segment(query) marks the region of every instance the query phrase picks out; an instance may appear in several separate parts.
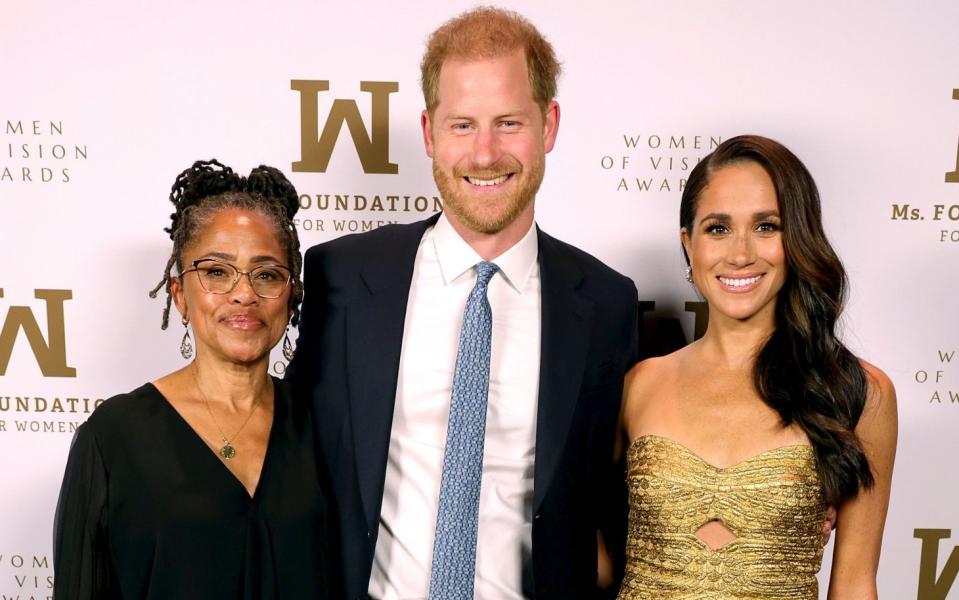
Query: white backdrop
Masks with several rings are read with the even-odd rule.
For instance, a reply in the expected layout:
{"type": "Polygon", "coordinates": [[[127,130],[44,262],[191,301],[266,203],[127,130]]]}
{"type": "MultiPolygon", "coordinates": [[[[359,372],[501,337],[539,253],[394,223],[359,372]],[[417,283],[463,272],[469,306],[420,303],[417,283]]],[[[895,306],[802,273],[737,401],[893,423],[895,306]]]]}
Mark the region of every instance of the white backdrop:
{"type": "MultiPolygon", "coordinates": [[[[179,367],[180,326],[159,330],[161,303],[146,296],[161,275],[169,251],[167,194],[174,175],[198,158],[216,157],[243,173],[261,162],[284,169],[303,196],[300,227],[303,247],[385,221],[408,222],[432,215],[436,193],[421,140],[418,65],[428,31],[471,3],[361,3],[141,2],[61,3],[39,0],[0,5],[0,290],[0,598],[47,598],[51,588],[51,521],[71,433],[97,401],[179,367]],[[396,166],[396,174],[365,173],[349,133],[342,131],[325,172],[291,172],[301,157],[302,93],[290,88],[294,80],[328,80],[330,90],[318,93],[317,119],[322,130],[335,98],[354,102],[366,130],[380,122],[373,144],[396,166]],[[371,94],[360,90],[362,81],[397,83],[378,116],[371,113],[371,94]],[[377,195],[385,210],[370,210],[377,195]],[[337,210],[335,194],[350,206],[337,210]]],[[[584,248],[636,280],[641,299],[657,303],[648,317],[678,316],[691,337],[693,318],[683,305],[697,298],[683,279],[676,225],[681,184],[689,168],[718,140],[746,132],[766,134],[786,144],[804,160],[820,184],[828,233],[850,272],[852,293],[845,322],[845,338],[853,349],[888,372],[898,388],[901,424],[898,456],[879,578],[883,598],[959,598],[959,512],[955,457],[959,451],[959,312],[956,308],[956,277],[959,265],[959,173],[959,149],[959,4],[952,0],[922,2],[641,2],[505,2],[530,18],[552,41],[565,67],[560,84],[561,129],[537,203],[537,220],[547,232],[584,248]]],[[[279,352],[273,369],[283,372],[279,352]]]]}

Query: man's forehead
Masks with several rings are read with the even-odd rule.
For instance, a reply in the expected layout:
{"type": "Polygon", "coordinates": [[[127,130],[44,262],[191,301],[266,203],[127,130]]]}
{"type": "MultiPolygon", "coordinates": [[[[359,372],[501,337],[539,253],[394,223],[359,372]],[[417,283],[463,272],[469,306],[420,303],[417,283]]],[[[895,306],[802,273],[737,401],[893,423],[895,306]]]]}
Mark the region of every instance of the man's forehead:
{"type": "Polygon", "coordinates": [[[479,52],[475,52],[464,54],[454,54],[446,57],[441,64],[440,71],[441,78],[444,71],[449,67],[472,65],[508,59],[521,58],[526,67],[526,57],[524,47],[518,46],[512,49],[500,49],[496,51],[479,52]]]}
{"type": "Polygon", "coordinates": [[[483,113],[494,112],[498,116],[523,114],[532,111],[536,105],[531,86],[524,71],[505,74],[505,69],[483,69],[471,72],[470,66],[478,63],[471,61],[466,63],[452,64],[465,68],[452,70],[457,75],[441,75],[437,93],[437,107],[443,114],[443,118],[455,118],[473,115],[478,111],[483,113]]]}

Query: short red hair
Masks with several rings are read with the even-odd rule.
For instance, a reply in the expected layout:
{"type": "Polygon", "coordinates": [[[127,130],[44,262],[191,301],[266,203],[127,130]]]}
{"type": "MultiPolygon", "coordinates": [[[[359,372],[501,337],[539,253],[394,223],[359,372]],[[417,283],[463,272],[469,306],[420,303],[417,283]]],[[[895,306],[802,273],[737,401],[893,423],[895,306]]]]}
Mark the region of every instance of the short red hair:
{"type": "Polygon", "coordinates": [[[551,45],[527,19],[514,12],[492,7],[478,7],[446,22],[430,35],[421,65],[421,81],[427,111],[432,115],[439,101],[438,95],[439,77],[443,63],[449,58],[470,59],[494,58],[509,54],[520,48],[524,51],[533,98],[544,112],[556,95],[558,78],[561,68],[551,45]]]}

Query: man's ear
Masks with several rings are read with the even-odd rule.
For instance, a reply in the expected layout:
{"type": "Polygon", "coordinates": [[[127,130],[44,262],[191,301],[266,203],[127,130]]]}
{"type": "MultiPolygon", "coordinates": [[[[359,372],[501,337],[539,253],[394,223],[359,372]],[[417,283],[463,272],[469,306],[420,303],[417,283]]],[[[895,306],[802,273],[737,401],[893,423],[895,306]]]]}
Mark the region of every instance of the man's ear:
{"type": "Polygon", "coordinates": [[[434,150],[430,116],[428,110],[423,110],[421,117],[421,124],[423,132],[423,138],[427,156],[433,158],[433,154],[434,150]]]}
{"type": "Polygon", "coordinates": [[[560,120],[560,108],[557,101],[553,100],[549,103],[544,114],[544,130],[543,134],[544,148],[544,152],[547,153],[553,149],[558,132],[560,120]]]}

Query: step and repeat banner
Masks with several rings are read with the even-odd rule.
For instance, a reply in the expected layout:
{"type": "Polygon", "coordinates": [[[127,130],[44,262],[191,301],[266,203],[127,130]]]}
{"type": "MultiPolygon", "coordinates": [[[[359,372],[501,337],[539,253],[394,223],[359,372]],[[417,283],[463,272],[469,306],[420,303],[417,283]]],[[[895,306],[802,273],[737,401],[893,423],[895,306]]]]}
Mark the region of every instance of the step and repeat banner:
{"type": "MultiPolygon", "coordinates": [[[[217,158],[243,173],[263,162],[287,172],[302,196],[297,225],[304,248],[344,234],[427,218],[442,207],[422,144],[418,66],[428,32],[471,3],[315,2],[127,2],[67,3],[40,0],[0,5],[0,494],[0,598],[48,599],[52,590],[51,523],[72,433],[103,399],[181,367],[179,323],[160,331],[162,302],[146,295],[161,278],[170,249],[168,193],[175,175],[197,159],[217,158]]],[[[560,88],[561,127],[536,204],[541,228],[590,252],[636,281],[647,323],[673,319],[688,341],[696,334],[697,295],[684,280],[677,221],[680,195],[691,167],[724,139],[743,133],[761,133],[785,143],[805,161],[821,188],[827,232],[850,273],[851,294],[843,324],[844,338],[855,352],[886,370],[898,388],[900,419],[899,447],[879,577],[882,598],[959,599],[959,474],[959,299],[959,4],[952,0],[922,2],[606,1],[602,2],[504,2],[532,20],[553,43],[564,67],[560,88]]],[[[281,376],[286,365],[277,350],[270,369],[281,376]]]]}

